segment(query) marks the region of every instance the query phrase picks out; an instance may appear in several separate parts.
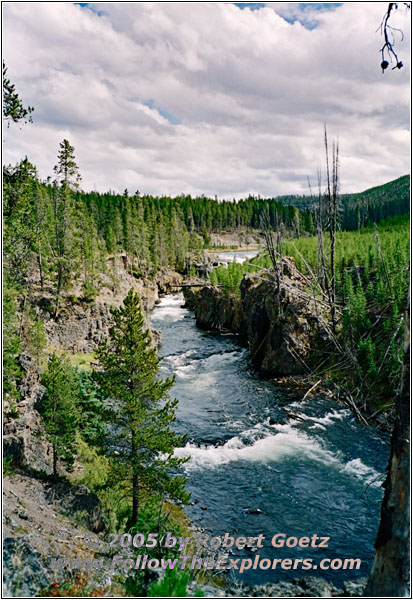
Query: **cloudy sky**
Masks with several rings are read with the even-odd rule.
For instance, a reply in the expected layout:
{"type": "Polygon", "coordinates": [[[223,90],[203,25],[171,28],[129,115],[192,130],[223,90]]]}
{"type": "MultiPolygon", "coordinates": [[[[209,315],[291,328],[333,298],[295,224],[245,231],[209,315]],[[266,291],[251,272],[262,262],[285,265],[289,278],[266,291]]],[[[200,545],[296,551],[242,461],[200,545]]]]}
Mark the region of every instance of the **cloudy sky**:
{"type": "Polygon", "coordinates": [[[307,175],[315,180],[317,168],[323,161],[323,126],[326,122],[330,136],[339,139],[341,167],[341,188],[343,192],[360,191],[408,173],[410,162],[409,104],[410,92],[410,15],[400,8],[392,24],[403,29],[404,40],[396,33],[396,48],[406,67],[381,73],[379,49],[383,43],[378,28],[389,3],[378,2],[312,3],[141,2],[129,3],[4,2],[3,7],[3,54],[9,74],[25,104],[34,105],[33,124],[3,129],[3,162],[14,164],[26,155],[37,167],[42,178],[52,175],[60,141],[66,137],[75,148],[85,190],[111,190],[173,195],[181,193],[216,195],[220,198],[242,197],[249,193],[271,196],[288,193],[307,194],[307,175]]]}

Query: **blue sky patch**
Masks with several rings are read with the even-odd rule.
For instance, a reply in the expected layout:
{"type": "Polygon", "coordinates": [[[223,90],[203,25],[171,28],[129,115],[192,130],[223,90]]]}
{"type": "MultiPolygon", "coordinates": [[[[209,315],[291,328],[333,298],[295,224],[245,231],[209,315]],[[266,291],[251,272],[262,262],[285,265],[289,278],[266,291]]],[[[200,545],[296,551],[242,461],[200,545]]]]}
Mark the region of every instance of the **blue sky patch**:
{"type": "Polygon", "coordinates": [[[181,123],[180,119],[176,117],[170,113],[164,108],[158,105],[155,101],[151,99],[151,100],[143,102],[144,105],[152,109],[155,109],[158,113],[172,124],[177,125],[181,123]]]}
{"type": "Polygon", "coordinates": [[[94,7],[94,3],[87,3],[77,2],[73,4],[80,6],[81,8],[85,8],[91,11],[95,14],[99,16],[101,16],[105,13],[102,11],[98,10],[94,7]]]}
{"type": "Polygon", "coordinates": [[[281,7],[277,9],[277,2],[233,2],[238,8],[243,9],[258,10],[265,7],[270,7],[285,20],[292,24],[298,21],[305,27],[310,30],[316,28],[319,23],[319,19],[317,17],[317,13],[320,13],[334,10],[342,5],[342,3],[333,3],[321,2],[317,3],[307,2],[296,2],[284,3],[289,5],[287,11],[285,6],[281,7]]]}
{"type": "Polygon", "coordinates": [[[238,3],[236,2],[234,3],[238,8],[243,9],[248,8],[251,10],[259,10],[260,8],[264,8],[266,5],[266,3],[258,2],[252,2],[238,3]]]}

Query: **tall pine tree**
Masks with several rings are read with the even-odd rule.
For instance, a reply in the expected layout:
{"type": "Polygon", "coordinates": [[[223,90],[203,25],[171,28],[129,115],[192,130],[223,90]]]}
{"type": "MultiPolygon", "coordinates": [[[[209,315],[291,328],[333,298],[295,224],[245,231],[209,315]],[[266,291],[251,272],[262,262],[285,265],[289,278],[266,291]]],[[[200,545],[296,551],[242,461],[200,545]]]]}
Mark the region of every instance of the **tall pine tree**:
{"type": "Polygon", "coordinates": [[[110,336],[97,351],[97,357],[104,371],[99,374],[100,384],[105,394],[113,403],[112,423],[108,437],[108,451],[112,461],[114,479],[132,498],[132,524],[137,521],[140,499],[149,493],[155,493],[161,497],[188,501],[188,495],[185,491],[185,479],[179,475],[179,468],[186,459],[181,459],[174,456],[174,449],[184,443],[184,437],[176,434],[169,427],[175,419],[175,413],[178,401],[169,399],[168,393],[173,384],[173,379],[161,380],[157,378],[159,359],[155,348],[151,347],[150,332],[144,328],[144,321],[138,296],[131,289],[119,309],[112,309],[114,324],[110,332],[110,336]]]}
{"type": "Polygon", "coordinates": [[[53,480],[57,481],[57,463],[59,457],[65,463],[67,468],[71,469],[76,455],[75,440],[75,434],[77,430],[79,417],[77,405],[79,394],[79,380],[74,370],[65,359],[53,354],[49,359],[47,371],[41,380],[46,389],[45,393],[41,401],[41,406],[40,410],[42,415],[46,434],[52,445],[53,453],[53,480]]]}

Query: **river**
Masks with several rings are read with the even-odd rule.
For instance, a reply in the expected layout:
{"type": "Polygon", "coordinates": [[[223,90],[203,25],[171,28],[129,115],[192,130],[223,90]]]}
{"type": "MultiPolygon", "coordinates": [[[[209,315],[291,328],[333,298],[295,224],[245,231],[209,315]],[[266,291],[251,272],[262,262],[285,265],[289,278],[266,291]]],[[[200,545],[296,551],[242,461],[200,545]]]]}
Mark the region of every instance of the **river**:
{"type": "Polygon", "coordinates": [[[319,394],[314,394],[301,403],[302,393],[261,379],[249,365],[247,351],[239,345],[235,336],[201,331],[196,326],[192,311],[183,308],[183,294],[165,296],[151,314],[151,325],[162,332],[160,374],[164,376],[175,374],[176,380],[172,394],[179,399],[176,430],[189,436],[187,447],[176,450],[180,456],[191,456],[185,468],[193,503],[185,510],[193,522],[215,536],[226,533],[249,536],[265,535],[264,546],[257,551],[246,549],[238,552],[238,556],[254,558],[257,553],[267,558],[313,558],[313,563],[325,558],[361,558],[361,569],[352,571],[339,569],[318,571],[290,570],[248,570],[235,578],[248,585],[318,574],[334,583],[367,575],[374,555],[374,541],[378,527],[384,475],[389,451],[387,436],[361,425],[350,410],[319,394]],[[298,537],[317,535],[330,538],[327,548],[272,548],[271,539],[277,533],[298,537]]]}

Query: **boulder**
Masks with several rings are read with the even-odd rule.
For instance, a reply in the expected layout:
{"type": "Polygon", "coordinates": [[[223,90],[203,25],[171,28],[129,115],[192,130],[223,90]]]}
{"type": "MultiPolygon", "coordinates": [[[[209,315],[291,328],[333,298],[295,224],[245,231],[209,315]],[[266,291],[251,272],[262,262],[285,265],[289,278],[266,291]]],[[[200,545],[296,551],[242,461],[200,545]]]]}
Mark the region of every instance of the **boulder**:
{"type": "Polygon", "coordinates": [[[21,537],[15,538],[6,537],[3,541],[3,597],[25,597],[23,598],[38,597],[39,592],[43,589],[47,588],[50,582],[51,572],[47,567],[47,561],[31,543],[26,539],[21,537]]]}
{"type": "Polygon", "coordinates": [[[61,508],[63,512],[72,517],[75,516],[90,530],[96,533],[103,531],[105,527],[102,514],[102,506],[98,497],[94,494],[84,484],[76,484],[71,486],[64,482],[52,486],[48,492],[49,500],[52,501],[61,508]]]}
{"type": "Polygon", "coordinates": [[[264,375],[276,377],[306,374],[320,359],[322,351],[330,340],[327,309],[324,305],[314,300],[309,292],[307,283],[291,258],[283,258],[280,266],[282,270],[282,284],[279,290],[275,276],[267,270],[257,274],[247,273],[243,277],[240,288],[240,297],[226,296],[221,288],[206,286],[199,289],[184,288],[185,304],[194,310],[197,324],[200,328],[232,331],[246,337],[252,362],[264,375]]]}

